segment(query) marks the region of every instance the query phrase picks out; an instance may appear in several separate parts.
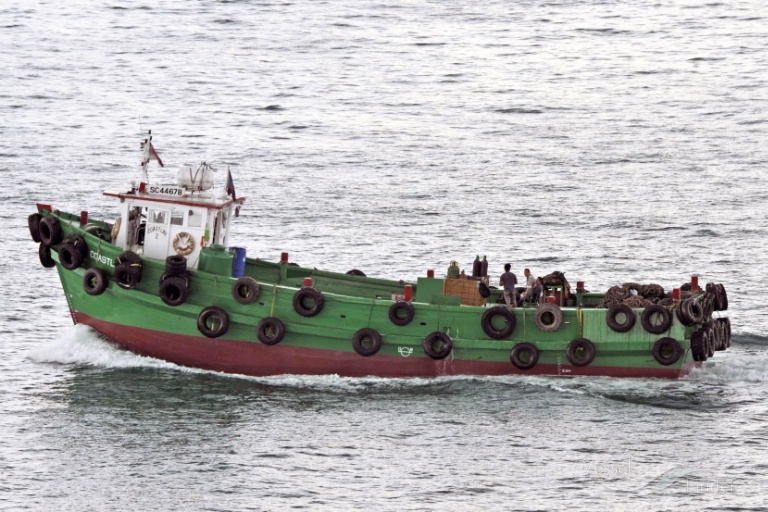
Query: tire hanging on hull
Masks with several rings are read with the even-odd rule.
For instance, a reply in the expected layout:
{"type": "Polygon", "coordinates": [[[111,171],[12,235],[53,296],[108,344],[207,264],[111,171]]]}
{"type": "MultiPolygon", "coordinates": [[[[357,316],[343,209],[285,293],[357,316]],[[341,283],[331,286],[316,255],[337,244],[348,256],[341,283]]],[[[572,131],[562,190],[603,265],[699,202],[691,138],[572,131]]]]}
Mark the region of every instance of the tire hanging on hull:
{"type": "Polygon", "coordinates": [[[615,332],[623,333],[631,330],[635,323],[635,315],[631,307],[625,304],[615,304],[608,309],[605,320],[609,328],[615,332]],[[625,320],[621,322],[616,319],[619,314],[623,314],[625,316],[625,320]]]}
{"type": "Polygon", "coordinates": [[[286,332],[286,328],[282,321],[275,317],[266,317],[259,322],[256,327],[257,337],[261,343],[270,346],[280,343],[284,338],[286,332]]]}
{"type": "Polygon", "coordinates": [[[355,333],[352,340],[353,347],[358,354],[365,357],[369,357],[375,355],[380,349],[382,345],[382,337],[377,331],[371,328],[362,328],[355,333]]]}
{"type": "Polygon", "coordinates": [[[660,364],[664,366],[668,366],[676,363],[680,358],[682,356],[683,350],[679,342],[673,338],[669,337],[664,337],[657,340],[654,344],[652,351],[654,359],[660,364]]]}
{"type": "Polygon", "coordinates": [[[534,316],[534,321],[537,327],[543,332],[553,332],[558,330],[562,324],[563,320],[563,313],[559,306],[555,304],[548,303],[542,305],[536,309],[534,316]]]}
{"type": "Polygon", "coordinates": [[[83,287],[85,292],[90,295],[95,296],[101,295],[106,289],[108,285],[108,278],[106,272],[97,268],[94,267],[87,269],[83,276],[83,287]]]}
{"type": "Polygon", "coordinates": [[[397,301],[390,306],[389,311],[389,318],[392,323],[398,326],[404,326],[409,324],[413,320],[415,312],[411,303],[406,301],[397,301]]]}
{"type": "Polygon", "coordinates": [[[661,334],[667,331],[671,327],[672,319],[670,311],[665,307],[655,304],[649,305],[651,306],[646,307],[641,316],[641,324],[646,331],[653,334],[661,334]],[[660,323],[653,322],[655,317],[660,319],[660,323]]]}
{"type": "Polygon", "coordinates": [[[293,299],[294,310],[300,315],[306,317],[312,317],[317,315],[323,310],[324,304],[324,295],[318,290],[311,287],[306,287],[297,291],[293,299]]]}
{"type": "Polygon", "coordinates": [[[483,331],[490,337],[499,340],[508,338],[514,332],[516,325],[516,318],[513,312],[503,307],[493,307],[486,310],[483,314],[481,320],[481,324],[483,331]],[[503,317],[505,324],[500,330],[493,325],[494,319],[499,316],[503,317]]]}
{"type": "Polygon", "coordinates": [[[433,359],[438,360],[444,359],[446,357],[452,352],[452,340],[447,334],[440,332],[433,332],[425,337],[423,341],[423,348],[426,354],[433,359]]]}
{"type": "Polygon", "coordinates": [[[521,370],[529,370],[536,366],[539,356],[539,351],[532,343],[523,342],[515,346],[510,353],[510,361],[515,367],[521,370]]]}
{"type": "Polygon", "coordinates": [[[592,363],[596,355],[596,349],[594,345],[590,340],[583,338],[576,338],[570,342],[566,348],[566,356],[571,365],[578,367],[585,367],[592,363]]]}
{"type": "Polygon", "coordinates": [[[207,337],[212,338],[216,338],[225,334],[228,330],[230,323],[229,317],[225,310],[216,306],[210,306],[202,310],[198,317],[197,324],[199,331],[207,337]]]}

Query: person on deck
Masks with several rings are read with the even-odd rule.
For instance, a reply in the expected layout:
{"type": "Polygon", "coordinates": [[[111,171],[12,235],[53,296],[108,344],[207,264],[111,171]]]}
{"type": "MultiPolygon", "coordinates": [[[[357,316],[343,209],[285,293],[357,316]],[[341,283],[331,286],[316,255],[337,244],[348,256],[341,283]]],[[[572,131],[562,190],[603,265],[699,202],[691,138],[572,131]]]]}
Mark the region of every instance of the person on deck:
{"type": "Polygon", "coordinates": [[[523,301],[530,302],[530,298],[534,288],[535,284],[535,279],[528,268],[524,268],[524,275],[526,279],[526,287],[522,297],[523,301]]]}
{"type": "Polygon", "coordinates": [[[526,303],[535,304],[541,303],[541,301],[544,289],[543,285],[542,278],[538,277],[535,281],[535,284],[529,296],[525,300],[526,303]]]}
{"type": "Polygon", "coordinates": [[[515,287],[517,283],[517,279],[514,273],[511,272],[511,264],[507,263],[504,267],[505,272],[501,275],[499,285],[503,287],[503,294],[507,308],[510,309],[517,303],[515,287]]]}

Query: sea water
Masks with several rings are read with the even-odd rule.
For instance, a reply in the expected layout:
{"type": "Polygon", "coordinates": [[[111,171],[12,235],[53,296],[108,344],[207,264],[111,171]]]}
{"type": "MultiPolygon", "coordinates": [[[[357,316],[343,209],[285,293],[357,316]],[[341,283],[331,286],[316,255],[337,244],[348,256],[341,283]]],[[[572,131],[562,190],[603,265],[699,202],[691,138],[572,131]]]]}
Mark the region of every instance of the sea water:
{"type": "Polygon", "coordinates": [[[2,72],[0,76],[0,284],[3,298],[0,319],[0,510],[265,510],[764,510],[768,505],[768,423],[766,242],[768,42],[764,2],[348,1],[32,2],[9,0],[0,5],[2,72]],[[253,379],[194,370],[120,351],[84,326],[73,326],[55,271],[41,268],[25,222],[37,201],[112,221],[118,208],[102,191],[126,189],[139,177],[139,141],[150,128],[165,168],[151,167],[151,183],[172,184],[178,170],[208,161],[222,186],[230,168],[238,194],[248,197],[234,228],[232,241],[253,256],[277,261],[283,251],[301,265],[411,281],[433,269],[441,276],[454,259],[468,272],[476,255],[487,256],[493,277],[509,262],[519,277],[526,266],[539,276],[557,270],[595,292],[629,281],[675,287],[698,274],[700,282],[722,282],[728,291],[735,343],[683,380],[517,377],[384,380],[289,376],[253,379]]]}

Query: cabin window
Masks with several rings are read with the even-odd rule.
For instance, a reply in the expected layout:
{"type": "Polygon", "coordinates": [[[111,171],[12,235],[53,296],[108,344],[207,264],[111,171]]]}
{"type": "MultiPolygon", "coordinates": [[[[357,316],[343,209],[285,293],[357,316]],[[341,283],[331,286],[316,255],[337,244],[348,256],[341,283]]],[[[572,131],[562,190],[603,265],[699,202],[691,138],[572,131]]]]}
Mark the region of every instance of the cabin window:
{"type": "Polygon", "coordinates": [[[157,224],[168,225],[168,212],[163,210],[158,210],[150,209],[148,215],[148,222],[153,224],[157,224]]]}
{"type": "Polygon", "coordinates": [[[175,210],[171,212],[171,224],[174,225],[183,225],[183,211],[179,211],[175,210]]]}
{"type": "Polygon", "coordinates": [[[190,227],[201,227],[202,225],[203,218],[202,214],[193,210],[189,210],[188,221],[187,225],[190,227]]]}

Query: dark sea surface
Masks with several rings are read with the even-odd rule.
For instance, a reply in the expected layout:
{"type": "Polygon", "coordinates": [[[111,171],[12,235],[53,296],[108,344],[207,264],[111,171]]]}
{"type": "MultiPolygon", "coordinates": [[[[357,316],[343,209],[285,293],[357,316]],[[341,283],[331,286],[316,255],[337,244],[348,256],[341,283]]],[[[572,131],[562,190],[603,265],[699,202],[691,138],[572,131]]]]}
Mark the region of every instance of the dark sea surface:
{"type": "Polygon", "coordinates": [[[736,511],[768,509],[768,237],[768,6],[765,2],[323,1],[5,1],[0,6],[0,189],[2,309],[0,331],[0,511],[274,511],[291,510],[444,511],[655,510],[736,511]],[[697,273],[701,282],[722,282],[728,291],[735,344],[680,381],[525,377],[394,380],[290,376],[254,379],[186,369],[118,350],[87,328],[73,325],[56,273],[42,268],[25,222],[37,201],[112,221],[118,209],[101,191],[126,188],[139,177],[139,141],[149,128],[166,168],[152,167],[152,183],[172,183],[179,167],[210,161],[221,184],[230,165],[238,194],[248,198],[232,238],[252,256],[276,261],[283,250],[302,265],[340,271],[358,268],[372,276],[414,280],[432,268],[442,275],[452,259],[469,271],[475,255],[487,255],[494,276],[510,261],[518,275],[528,266],[536,276],[559,270],[597,292],[626,281],[678,286],[697,273]]]}

